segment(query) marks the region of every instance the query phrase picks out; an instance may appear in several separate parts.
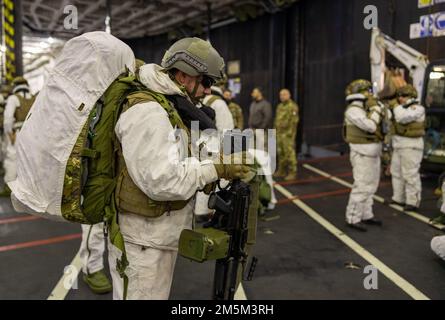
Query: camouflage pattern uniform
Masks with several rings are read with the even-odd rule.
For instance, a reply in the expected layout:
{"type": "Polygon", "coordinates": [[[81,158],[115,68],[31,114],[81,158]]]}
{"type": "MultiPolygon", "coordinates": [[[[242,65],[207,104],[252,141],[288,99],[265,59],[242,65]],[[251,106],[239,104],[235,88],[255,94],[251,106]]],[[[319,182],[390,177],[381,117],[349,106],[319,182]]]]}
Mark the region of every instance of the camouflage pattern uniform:
{"type": "Polygon", "coordinates": [[[229,102],[228,105],[230,111],[232,115],[234,124],[234,128],[237,129],[243,130],[244,124],[244,120],[242,111],[241,107],[237,104],[233,102],[229,102]]]}
{"type": "Polygon", "coordinates": [[[287,174],[290,176],[296,176],[297,167],[297,163],[295,147],[295,142],[299,118],[298,114],[299,110],[298,106],[292,99],[284,103],[280,103],[277,107],[276,116],[274,126],[276,130],[277,142],[278,164],[278,171],[276,176],[283,176],[287,174]]]}

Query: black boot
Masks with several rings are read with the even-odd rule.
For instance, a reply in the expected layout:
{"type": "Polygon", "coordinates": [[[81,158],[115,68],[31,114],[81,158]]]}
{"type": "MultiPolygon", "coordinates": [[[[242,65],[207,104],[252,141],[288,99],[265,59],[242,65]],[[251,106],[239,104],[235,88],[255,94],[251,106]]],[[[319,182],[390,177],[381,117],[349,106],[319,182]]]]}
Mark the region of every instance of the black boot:
{"type": "Polygon", "coordinates": [[[388,203],[390,204],[388,205],[398,205],[403,207],[407,204],[401,203],[391,199],[388,203]]]}
{"type": "Polygon", "coordinates": [[[405,205],[404,207],[404,211],[407,211],[418,212],[418,207],[417,207],[410,205],[405,205]]]}
{"type": "Polygon", "coordinates": [[[381,226],[383,225],[382,221],[375,218],[369,218],[371,219],[362,220],[361,222],[368,225],[372,225],[381,226]]]}
{"type": "Polygon", "coordinates": [[[359,223],[347,223],[347,224],[350,228],[355,229],[362,232],[366,232],[367,230],[366,226],[361,222],[357,222],[359,223]]]}

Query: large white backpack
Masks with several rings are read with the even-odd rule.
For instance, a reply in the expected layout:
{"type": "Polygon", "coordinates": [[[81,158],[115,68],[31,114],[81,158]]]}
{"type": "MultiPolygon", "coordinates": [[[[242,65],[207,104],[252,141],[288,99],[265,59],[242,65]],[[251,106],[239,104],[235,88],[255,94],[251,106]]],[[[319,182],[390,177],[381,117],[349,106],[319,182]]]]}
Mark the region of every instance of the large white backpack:
{"type": "Polygon", "coordinates": [[[17,211],[31,213],[58,220],[62,220],[61,205],[65,173],[68,159],[83,127],[86,123],[93,108],[99,99],[118,76],[126,72],[134,73],[135,57],[129,46],[108,33],[98,31],[83,34],[68,41],[65,45],[36,100],[20,132],[16,142],[17,154],[17,178],[8,184],[12,192],[11,197],[14,207],[17,211]]]}

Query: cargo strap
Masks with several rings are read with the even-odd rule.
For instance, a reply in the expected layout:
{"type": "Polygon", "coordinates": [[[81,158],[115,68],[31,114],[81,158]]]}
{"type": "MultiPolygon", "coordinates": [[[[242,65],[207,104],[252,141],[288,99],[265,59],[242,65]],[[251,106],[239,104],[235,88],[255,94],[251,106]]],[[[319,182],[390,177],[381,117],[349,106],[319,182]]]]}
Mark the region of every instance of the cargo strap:
{"type": "Polygon", "coordinates": [[[81,152],[81,156],[90,158],[95,159],[99,158],[100,154],[101,153],[97,151],[89,148],[83,148],[81,152]]]}
{"type": "Polygon", "coordinates": [[[118,249],[121,253],[121,258],[116,260],[116,269],[123,280],[123,298],[125,301],[127,297],[128,283],[128,277],[125,272],[125,271],[129,264],[126,253],[125,245],[123,236],[120,229],[117,219],[118,219],[118,215],[114,200],[114,194],[110,206],[105,207],[104,229],[109,232],[109,238],[112,245],[118,249]]]}

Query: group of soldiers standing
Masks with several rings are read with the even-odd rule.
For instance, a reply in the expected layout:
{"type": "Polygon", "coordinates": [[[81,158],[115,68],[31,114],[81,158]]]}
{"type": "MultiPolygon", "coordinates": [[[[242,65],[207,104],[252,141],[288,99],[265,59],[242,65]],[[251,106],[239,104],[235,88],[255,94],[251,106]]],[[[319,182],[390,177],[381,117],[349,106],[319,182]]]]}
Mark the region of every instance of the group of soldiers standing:
{"type": "Polygon", "coordinates": [[[373,96],[372,85],[370,81],[359,78],[348,85],[345,92],[347,107],[345,112],[344,129],[344,137],[350,148],[350,159],[353,170],[354,183],[346,210],[346,221],[349,226],[360,231],[367,231],[367,225],[382,226],[382,221],[375,218],[373,211],[373,197],[379,185],[381,168],[382,142],[386,139],[391,145],[392,151],[390,169],[392,180],[393,195],[389,203],[402,206],[405,211],[417,211],[421,201],[421,182],[419,170],[423,155],[425,128],[425,108],[416,100],[418,91],[411,85],[407,84],[397,89],[394,96],[383,103],[379,101],[373,96]]]}

